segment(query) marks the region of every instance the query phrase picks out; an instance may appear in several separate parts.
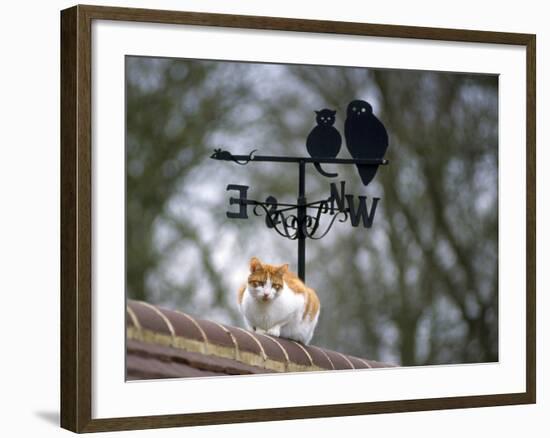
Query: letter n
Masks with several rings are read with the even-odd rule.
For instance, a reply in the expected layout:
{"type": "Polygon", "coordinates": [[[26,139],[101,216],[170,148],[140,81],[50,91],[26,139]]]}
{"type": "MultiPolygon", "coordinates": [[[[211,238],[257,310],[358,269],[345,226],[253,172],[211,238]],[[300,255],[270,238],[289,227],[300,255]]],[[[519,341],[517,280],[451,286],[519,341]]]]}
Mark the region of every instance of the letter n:
{"type": "Polygon", "coordinates": [[[330,191],[331,195],[330,200],[330,215],[334,214],[335,208],[335,203],[336,203],[338,211],[345,211],[345,181],[340,181],[341,189],[339,193],[335,183],[330,183],[330,191]]]}

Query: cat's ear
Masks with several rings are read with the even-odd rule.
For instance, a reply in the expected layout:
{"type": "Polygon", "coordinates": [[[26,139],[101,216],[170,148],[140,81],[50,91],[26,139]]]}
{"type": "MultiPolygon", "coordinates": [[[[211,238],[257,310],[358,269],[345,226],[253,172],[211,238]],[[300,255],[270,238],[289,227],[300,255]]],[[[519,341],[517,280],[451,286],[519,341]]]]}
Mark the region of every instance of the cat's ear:
{"type": "Polygon", "coordinates": [[[321,112],[316,110],[314,111],[316,115],[319,115],[320,113],[321,112]]]}
{"type": "Polygon", "coordinates": [[[283,275],[288,272],[289,265],[287,264],[283,264],[285,265],[281,265],[277,270],[277,274],[278,273],[281,275],[283,275]]]}
{"type": "Polygon", "coordinates": [[[334,111],[331,111],[331,115],[335,116],[333,115],[335,115],[337,111],[336,110],[332,110],[334,111]]]}
{"type": "Polygon", "coordinates": [[[250,272],[252,273],[256,271],[262,267],[260,260],[256,257],[252,257],[250,261],[250,272]]]}

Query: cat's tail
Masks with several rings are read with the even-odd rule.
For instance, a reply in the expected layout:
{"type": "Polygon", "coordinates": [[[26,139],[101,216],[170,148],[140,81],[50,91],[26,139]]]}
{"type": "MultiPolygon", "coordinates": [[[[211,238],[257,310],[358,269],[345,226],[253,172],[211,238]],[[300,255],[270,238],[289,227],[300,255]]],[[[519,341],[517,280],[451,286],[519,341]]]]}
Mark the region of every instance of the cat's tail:
{"type": "Polygon", "coordinates": [[[319,162],[314,162],[314,165],[317,171],[321,174],[326,177],[333,178],[337,177],[339,175],[336,173],[330,173],[323,170],[319,162]]]}

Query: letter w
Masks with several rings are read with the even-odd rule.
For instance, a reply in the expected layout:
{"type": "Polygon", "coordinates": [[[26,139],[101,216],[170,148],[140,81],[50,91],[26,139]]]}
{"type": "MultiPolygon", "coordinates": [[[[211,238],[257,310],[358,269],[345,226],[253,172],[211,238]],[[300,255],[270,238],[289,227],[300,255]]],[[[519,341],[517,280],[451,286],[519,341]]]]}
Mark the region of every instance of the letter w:
{"type": "Polygon", "coordinates": [[[374,198],[372,203],[370,213],[368,210],[366,202],[367,198],[366,196],[358,196],[359,204],[357,210],[355,208],[353,195],[346,195],[348,205],[351,225],[356,228],[359,224],[360,219],[362,219],[363,225],[364,227],[369,228],[371,227],[373,222],[377,205],[380,198],[374,198]]]}

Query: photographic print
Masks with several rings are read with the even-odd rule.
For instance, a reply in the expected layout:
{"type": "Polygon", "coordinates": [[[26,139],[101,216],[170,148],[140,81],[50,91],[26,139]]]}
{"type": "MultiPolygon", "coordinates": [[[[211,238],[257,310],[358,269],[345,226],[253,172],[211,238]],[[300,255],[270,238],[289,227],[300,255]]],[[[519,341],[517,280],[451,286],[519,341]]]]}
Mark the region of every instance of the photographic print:
{"type": "Polygon", "coordinates": [[[499,77],[491,74],[150,57],[125,56],[126,153],[126,379],[131,380],[261,374],[287,372],[319,372],[499,362],[498,265],[498,175],[499,77]]]}
{"type": "Polygon", "coordinates": [[[94,6],[75,6],[61,12],[61,426],[73,432],[91,432],[526,404],[536,403],[536,171],[536,36],[532,34],[94,6]]]}

